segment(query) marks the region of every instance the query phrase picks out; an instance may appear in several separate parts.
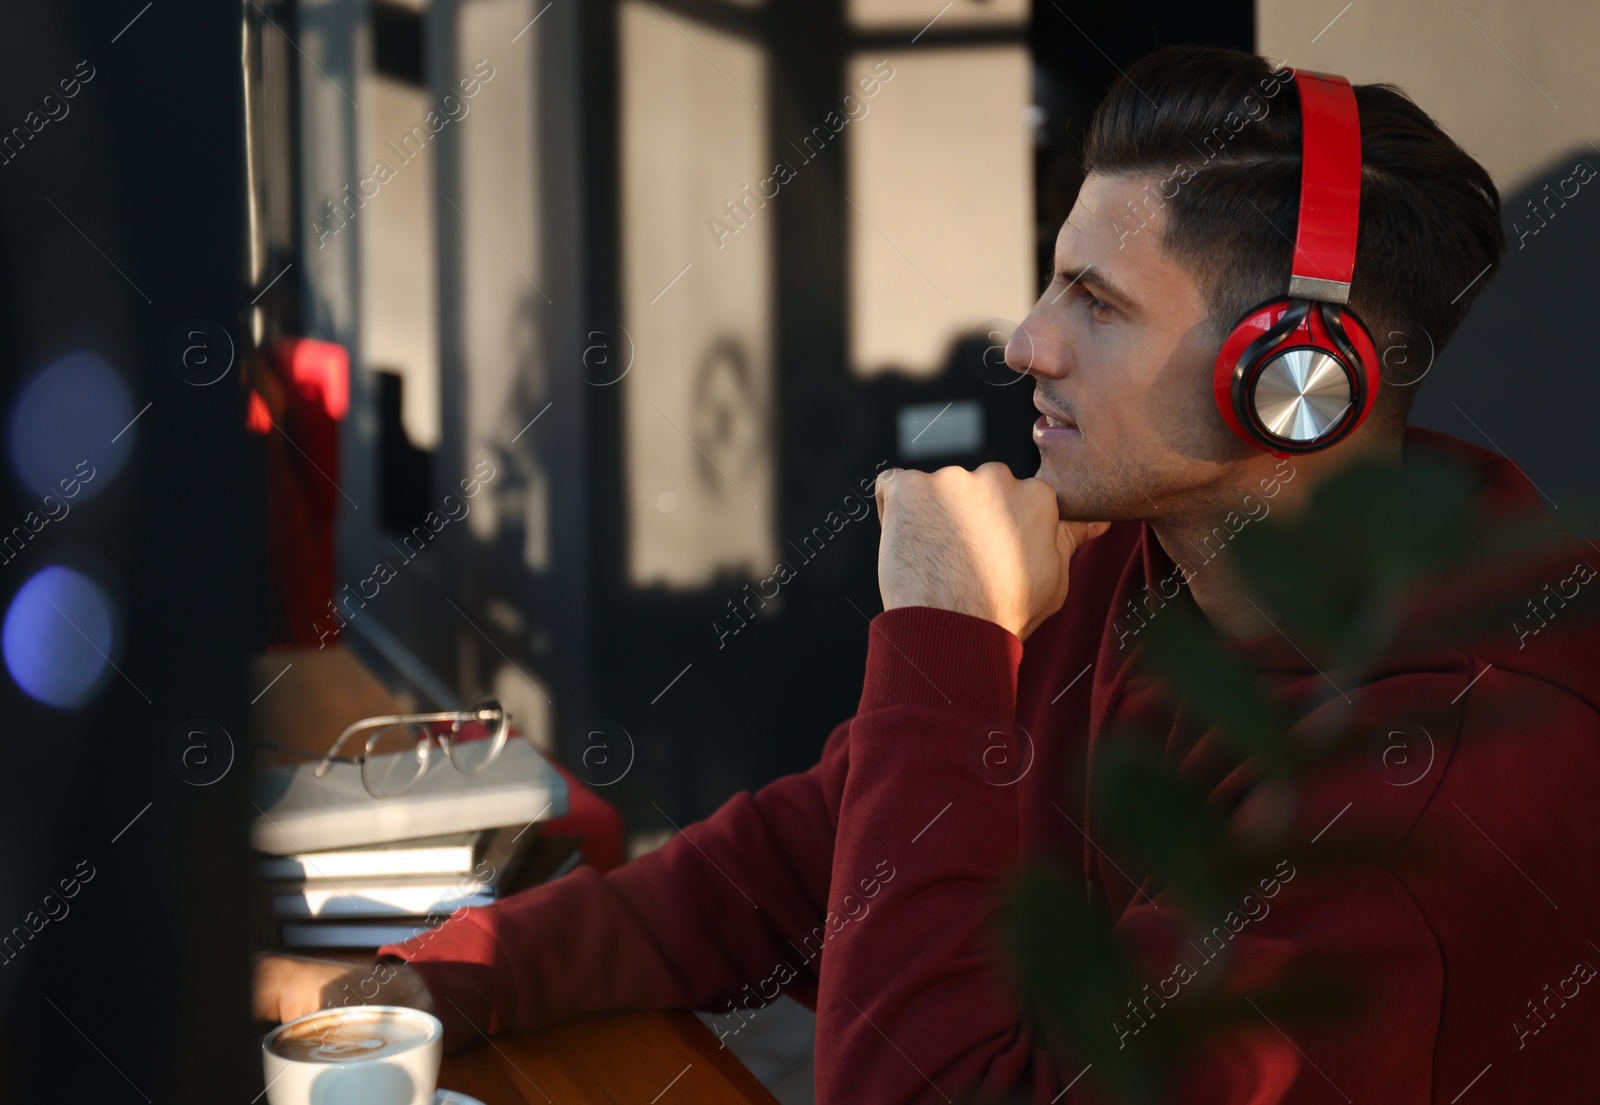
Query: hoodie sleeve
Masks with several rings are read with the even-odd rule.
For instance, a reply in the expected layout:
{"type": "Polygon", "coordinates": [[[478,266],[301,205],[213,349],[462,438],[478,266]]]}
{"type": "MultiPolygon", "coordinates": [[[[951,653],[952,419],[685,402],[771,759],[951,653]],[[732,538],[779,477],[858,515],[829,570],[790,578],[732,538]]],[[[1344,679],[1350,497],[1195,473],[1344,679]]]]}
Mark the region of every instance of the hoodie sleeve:
{"type": "Polygon", "coordinates": [[[1014,767],[1019,750],[1012,734],[1022,641],[1001,626],[969,615],[926,607],[900,607],[872,619],[862,699],[851,729],[851,766],[841,798],[817,1010],[817,1098],[819,1105],[868,1100],[882,1105],[956,1100],[970,1092],[1001,1094],[1020,1082],[1036,1060],[1032,1043],[1020,1029],[1022,1011],[1002,986],[998,957],[988,938],[1000,878],[1018,864],[1020,838],[1014,767]]]}
{"type": "Polygon", "coordinates": [[[790,978],[802,987],[815,978],[789,942],[822,915],[835,824],[823,795],[829,778],[845,772],[847,722],[831,733],[820,763],[807,772],[783,777],[754,793],[738,793],[708,819],[688,826],[660,849],[602,875],[587,867],[489,906],[461,910],[442,926],[377,952],[410,962],[430,989],[452,1051],[491,1032],[533,1030],[566,1018],[613,1010],[679,1008],[725,1011],[732,1003],[759,1009],[790,978]]]}

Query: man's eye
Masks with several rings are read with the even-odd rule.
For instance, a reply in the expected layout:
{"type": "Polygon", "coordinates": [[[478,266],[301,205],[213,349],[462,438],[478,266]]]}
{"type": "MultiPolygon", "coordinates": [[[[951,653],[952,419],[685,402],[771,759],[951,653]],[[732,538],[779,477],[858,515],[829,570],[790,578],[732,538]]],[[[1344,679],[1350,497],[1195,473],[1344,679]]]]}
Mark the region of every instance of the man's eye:
{"type": "Polygon", "coordinates": [[[1097,317],[1103,314],[1109,317],[1115,310],[1086,290],[1082,290],[1083,300],[1097,317]]]}

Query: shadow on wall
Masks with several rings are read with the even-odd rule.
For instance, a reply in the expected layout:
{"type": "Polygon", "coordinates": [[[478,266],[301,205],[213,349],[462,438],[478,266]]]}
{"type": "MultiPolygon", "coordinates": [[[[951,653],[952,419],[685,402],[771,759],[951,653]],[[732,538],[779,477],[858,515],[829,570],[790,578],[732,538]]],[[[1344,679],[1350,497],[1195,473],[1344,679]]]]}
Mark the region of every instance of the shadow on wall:
{"type": "MultiPolygon", "coordinates": [[[[1504,454],[1519,464],[1553,508],[1594,505],[1600,485],[1600,450],[1595,449],[1595,411],[1600,408],[1600,374],[1594,369],[1595,348],[1584,327],[1593,316],[1594,269],[1600,257],[1600,151],[1586,143],[1554,161],[1524,189],[1502,198],[1507,247],[1504,263],[1422,385],[1410,420],[1504,454]]],[[[1574,527],[1600,537],[1593,520],[1574,527]]],[[[1427,350],[1421,350],[1418,365],[1426,365],[1427,350]]]]}

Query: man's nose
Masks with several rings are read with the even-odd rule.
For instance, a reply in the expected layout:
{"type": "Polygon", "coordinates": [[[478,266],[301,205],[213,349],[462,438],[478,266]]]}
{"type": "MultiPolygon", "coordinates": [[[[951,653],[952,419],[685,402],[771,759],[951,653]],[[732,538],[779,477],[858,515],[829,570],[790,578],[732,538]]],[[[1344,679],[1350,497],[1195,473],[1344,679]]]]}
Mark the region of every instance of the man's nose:
{"type": "Polygon", "coordinates": [[[1058,376],[1063,374],[1059,366],[1062,359],[1052,344],[1040,338],[1030,315],[1013,333],[1007,343],[1005,351],[1005,360],[1007,367],[1020,374],[1058,376]]]}

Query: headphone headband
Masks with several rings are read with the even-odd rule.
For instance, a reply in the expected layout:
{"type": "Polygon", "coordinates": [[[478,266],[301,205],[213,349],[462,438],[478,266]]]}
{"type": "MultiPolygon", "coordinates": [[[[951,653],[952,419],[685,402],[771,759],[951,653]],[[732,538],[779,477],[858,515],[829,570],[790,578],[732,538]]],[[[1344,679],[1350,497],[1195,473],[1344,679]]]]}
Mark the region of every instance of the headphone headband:
{"type": "Polygon", "coordinates": [[[1362,163],[1359,118],[1351,82],[1339,75],[1297,70],[1294,78],[1300,99],[1302,126],[1302,179],[1297,233],[1288,295],[1344,305],[1348,303],[1356,255],[1362,163]]]}

